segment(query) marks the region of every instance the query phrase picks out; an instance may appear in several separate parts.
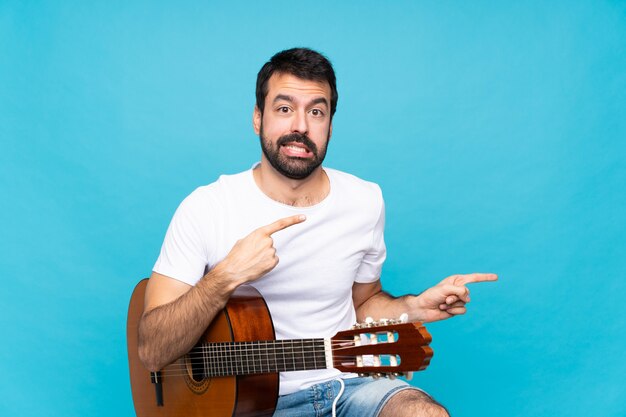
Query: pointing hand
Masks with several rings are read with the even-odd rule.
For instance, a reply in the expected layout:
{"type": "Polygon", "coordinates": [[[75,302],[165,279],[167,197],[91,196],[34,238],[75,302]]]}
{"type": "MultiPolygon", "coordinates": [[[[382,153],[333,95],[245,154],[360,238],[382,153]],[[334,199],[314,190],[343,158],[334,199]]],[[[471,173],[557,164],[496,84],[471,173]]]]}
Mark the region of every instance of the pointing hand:
{"type": "Polygon", "coordinates": [[[469,291],[465,284],[481,282],[494,281],[498,279],[497,275],[489,273],[475,273],[463,275],[454,275],[446,278],[436,285],[428,289],[414,299],[416,312],[419,320],[425,322],[431,322],[446,319],[466,312],[466,304],[470,302],[469,291]]]}
{"type": "Polygon", "coordinates": [[[255,280],[271,271],[279,262],[274,245],[272,234],[304,221],[307,218],[303,215],[296,215],[280,219],[268,225],[258,228],[242,239],[237,241],[229,253],[215,268],[228,275],[239,285],[255,280]]]}

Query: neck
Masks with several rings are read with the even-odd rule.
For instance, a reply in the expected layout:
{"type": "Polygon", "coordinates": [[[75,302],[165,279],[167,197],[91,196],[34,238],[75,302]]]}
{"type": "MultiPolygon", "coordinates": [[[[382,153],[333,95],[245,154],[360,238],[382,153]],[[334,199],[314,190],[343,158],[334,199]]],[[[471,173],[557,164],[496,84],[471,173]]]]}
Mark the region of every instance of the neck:
{"type": "Polygon", "coordinates": [[[299,180],[286,177],[275,170],[263,155],[261,162],[253,171],[253,175],[256,183],[263,193],[272,199],[283,204],[299,207],[305,207],[314,205],[322,201],[328,194],[330,190],[330,183],[328,178],[321,166],[317,168],[306,178],[299,180]]]}

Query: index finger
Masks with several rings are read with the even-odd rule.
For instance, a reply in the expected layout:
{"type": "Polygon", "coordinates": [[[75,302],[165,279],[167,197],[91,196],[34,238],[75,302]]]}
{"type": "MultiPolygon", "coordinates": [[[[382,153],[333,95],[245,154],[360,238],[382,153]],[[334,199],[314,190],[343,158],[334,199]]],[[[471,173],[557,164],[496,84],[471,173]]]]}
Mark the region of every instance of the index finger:
{"type": "Polygon", "coordinates": [[[491,281],[497,281],[498,277],[496,274],[490,273],[475,273],[471,274],[461,275],[454,280],[455,285],[464,285],[468,283],[484,282],[491,281]]]}
{"type": "Polygon", "coordinates": [[[307,219],[305,215],[296,215],[280,219],[266,226],[260,228],[259,230],[268,235],[268,236],[279,231],[291,226],[302,222],[307,219]]]}

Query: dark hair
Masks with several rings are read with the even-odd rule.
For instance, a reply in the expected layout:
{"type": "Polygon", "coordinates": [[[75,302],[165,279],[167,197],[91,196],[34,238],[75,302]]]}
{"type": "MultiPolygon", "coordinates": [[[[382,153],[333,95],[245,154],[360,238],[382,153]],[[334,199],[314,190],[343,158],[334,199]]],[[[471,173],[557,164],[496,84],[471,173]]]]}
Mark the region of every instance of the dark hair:
{"type": "Polygon", "coordinates": [[[294,48],[279,52],[272,57],[261,69],[257,75],[256,92],[256,104],[262,114],[264,110],[265,99],[268,91],[268,82],[273,73],[289,74],[305,80],[328,82],[331,89],[331,118],[336,110],[338,95],[336,87],[336,78],[332,65],[328,59],[321,54],[308,48],[294,48]]]}

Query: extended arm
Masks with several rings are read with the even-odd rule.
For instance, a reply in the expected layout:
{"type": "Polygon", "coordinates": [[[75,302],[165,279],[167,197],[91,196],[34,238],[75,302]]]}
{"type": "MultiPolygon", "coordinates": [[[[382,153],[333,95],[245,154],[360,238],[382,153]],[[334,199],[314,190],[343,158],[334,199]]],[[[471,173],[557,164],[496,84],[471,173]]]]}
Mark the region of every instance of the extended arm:
{"type": "Polygon", "coordinates": [[[380,280],[370,283],[354,283],[353,288],[353,301],[356,311],[358,321],[363,321],[367,316],[375,319],[386,318],[397,318],[402,314],[407,312],[410,321],[432,322],[446,319],[466,312],[466,305],[470,300],[469,291],[465,284],[470,283],[497,280],[497,276],[493,274],[477,274],[454,275],[444,279],[438,284],[417,295],[407,295],[400,297],[394,297],[383,291],[380,280]]]}

